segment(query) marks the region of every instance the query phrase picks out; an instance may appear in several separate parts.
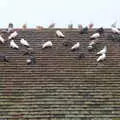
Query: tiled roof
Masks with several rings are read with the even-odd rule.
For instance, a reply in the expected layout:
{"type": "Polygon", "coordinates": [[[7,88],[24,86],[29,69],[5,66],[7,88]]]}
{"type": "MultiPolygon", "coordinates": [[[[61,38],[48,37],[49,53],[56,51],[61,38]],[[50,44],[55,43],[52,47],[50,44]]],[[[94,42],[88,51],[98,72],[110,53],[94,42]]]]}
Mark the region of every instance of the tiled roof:
{"type": "Polygon", "coordinates": [[[0,44],[0,52],[8,55],[10,59],[9,63],[0,62],[0,119],[3,120],[120,120],[120,41],[113,41],[107,38],[108,34],[113,34],[107,29],[105,30],[105,34],[99,38],[99,43],[94,51],[90,52],[87,49],[90,40],[89,37],[95,30],[90,31],[89,34],[79,34],[79,30],[75,29],[71,30],[67,29],[61,29],[64,34],[65,34],[65,38],[57,38],[55,34],[55,29],[32,30],[18,30],[19,36],[14,41],[20,46],[20,50],[15,50],[9,47],[9,41],[4,45],[0,44]],[[22,49],[25,48],[21,46],[19,41],[21,37],[26,39],[30,43],[31,47],[35,50],[34,56],[36,57],[36,65],[28,65],[24,62],[28,56],[23,56],[22,49]],[[106,60],[97,64],[96,60],[97,58],[96,53],[104,47],[104,45],[107,45],[108,51],[106,60]],[[80,41],[80,50],[73,52],[69,51],[71,46],[63,46],[63,42],[69,39],[73,44],[80,41]],[[42,43],[49,40],[53,41],[53,47],[43,50],[41,46],[42,43]],[[85,52],[85,58],[77,59],[80,52],[85,52]]]}

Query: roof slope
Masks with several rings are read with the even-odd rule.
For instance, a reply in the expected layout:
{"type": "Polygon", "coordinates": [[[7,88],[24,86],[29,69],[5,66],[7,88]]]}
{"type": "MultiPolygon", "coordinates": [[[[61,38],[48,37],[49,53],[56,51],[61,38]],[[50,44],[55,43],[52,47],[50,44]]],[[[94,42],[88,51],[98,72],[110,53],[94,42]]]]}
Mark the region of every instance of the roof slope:
{"type": "Polygon", "coordinates": [[[0,118],[4,120],[112,120],[116,120],[120,119],[120,47],[120,42],[107,39],[107,35],[112,33],[108,30],[104,30],[106,31],[105,35],[99,38],[100,43],[97,49],[92,52],[88,52],[87,48],[89,41],[89,37],[94,31],[90,31],[89,34],[79,34],[79,30],[72,30],[64,29],[62,30],[66,37],[64,38],[56,38],[55,30],[46,29],[41,31],[33,30],[18,30],[19,35],[16,39],[15,42],[19,45],[21,49],[17,51],[8,47],[9,43],[9,40],[6,45],[0,44],[0,51],[6,53],[10,58],[10,62],[6,63],[0,62],[0,118]],[[23,56],[22,50],[24,48],[21,46],[19,41],[21,37],[26,39],[35,50],[36,61],[37,61],[36,65],[26,65],[25,61],[28,56],[23,56]],[[96,53],[103,48],[104,45],[107,45],[108,49],[107,57],[105,61],[101,63],[97,63],[96,60],[97,58],[96,53]],[[80,51],[70,52],[70,46],[65,47],[62,43],[66,40],[70,40],[73,43],[80,42],[80,51]],[[53,43],[53,46],[54,47],[42,50],[41,43],[50,39],[53,43]],[[80,60],[76,59],[76,58],[80,52],[84,52],[86,57],[80,60]]]}

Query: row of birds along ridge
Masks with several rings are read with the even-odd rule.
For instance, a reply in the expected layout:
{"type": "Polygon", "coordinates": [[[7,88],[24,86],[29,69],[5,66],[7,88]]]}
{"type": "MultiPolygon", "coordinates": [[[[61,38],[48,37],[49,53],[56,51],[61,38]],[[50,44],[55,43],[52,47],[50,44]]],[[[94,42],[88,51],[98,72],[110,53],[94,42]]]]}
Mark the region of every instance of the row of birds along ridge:
{"type": "MultiPolygon", "coordinates": [[[[94,49],[94,48],[98,41],[98,39],[101,35],[102,34],[104,33],[104,29],[102,27],[98,29],[97,29],[95,33],[90,36],[91,41],[90,42],[88,45],[88,50],[90,50],[94,49]]],[[[10,40],[10,47],[14,49],[19,49],[19,46],[15,43],[15,39],[18,35],[17,31],[15,31],[11,28],[7,28],[9,29],[5,32],[10,33],[9,37],[8,35],[8,40],[10,40]]],[[[97,52],[97,55],[99,55],[98,59],[97,57],[97,62],[102,61],[106,59],[107,48],[106,44],[101,51],[97,52]]],[[[30,46],[31,46],[28,42],[28,41],[23,38],[20,39],[20,44],[27,47],[29,51],[30,46]]],[[[52,41],[48,41],[46,42],[43,44],[42,45],[43,50],[45,48],[52,47],[53,45],[52,41]]],[[[73,51],[74,51],[80,48],[80,42],[79,42],[75,43],[75,44],[71,46],[70,50],[73,51]]],[[[114,26],[112,26],[111,29],[112,33],[116,34],[120,34],[120,30],[114,26]]],[[[63,31],[57,30],[56,31],[56,36],[60,38],[65,38],[65,35],[61,32],[63,31]]],[[[80,31],[80,34],[88,33],[88,29],[90,28],[86,27],[84,29],[83,27],[80,31]]],[[[26,62],[28,63],[32,63],[33,59],[35,62],[35,57],[30,57],[30,59],[27,59],[26,62]]],[[[0,42],[3,44],[5,44],[6,40],[1,36],[3,35],[0,35],[0,42]]],[[[3,54],[4,58],[7,58],[4,56],[3,54]]]]}

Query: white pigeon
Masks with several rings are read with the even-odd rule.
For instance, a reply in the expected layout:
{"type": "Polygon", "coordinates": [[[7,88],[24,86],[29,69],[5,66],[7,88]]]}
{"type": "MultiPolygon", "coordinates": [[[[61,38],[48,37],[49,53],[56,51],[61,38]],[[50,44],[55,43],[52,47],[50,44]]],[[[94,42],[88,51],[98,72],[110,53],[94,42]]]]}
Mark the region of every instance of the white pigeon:
{"type": "Polygon", "coordinates": [[[17,49],[19,49],[19,46],[13,41],[15,40],[11,40],[10,43],[10,47],[17,49]]]}
{"type": "Polygon", "coordinates": [[[53,45],[51,41],[49,41],[45,42],[42,46],[42,48],[51,47],[53,46],[51,45],[53,45]]]}
{"type": "Polygon", "coordinates": [[[16,37],[18,34],[15,30],[13,33],[12,32],[8,38],[9,40],[16,37]]]}
{"type": "Polygon", "coordinates": [[[72,51],[78,49],[80,47],[80,43],[78,42],[72,46],[71,49],[72,51]]]}
{"type": "Polygon", "coordinates": [[[92,45],[88,45],[88,49],[92,49],[94,47],[92,45]]]}
{"type": "Polygon", "coordinates": [[[89,37],[92,39],[94,39],[100,37],[100,34],[99,33],[95,33],[89,37]]]}
{"type": "Polygon", "coordinates": [[[28,42],[24,39],[22,38],[20,41],[21,44],[28,47],[30,46],[28,42]]]}
{"type": "Polygon", "coordinates": [[[4,44],[5,40],[0,34],[0,42],[4,44]]]}
{"type": "Polygon", "coordinates": [[[98,57],[97,62],[102,61],[106,58],[106,54],[102,54],[102,55],[98,57]]]}
{"type": "Polygon", "coordinates": [[[104,48],[98,52],[97,51],[97,55],[101,54],[105,54],[107,51],[107,46],[104,46],[104,48]]]}
{"type": "Polygon", "coordinates": [[[94,40],[93,42],[92,40],[89,44],[89,46],[91,46],[95,44],[94,40]]]}
{"type": "Polygon", "coordinates": [[[31,62],[31,59],[27,59],[26,62],[28,64],[32,63],[31,62]]]}
{"type": "Polygon", "coordinates": [[[95,45],[98,41],[98,39],[94,39],[96,40],[92,40],[89,44],[89,46],[95,45]]]}
{"type": "Polygon", "coordinates": [[[64,38],[65,37],[63,33],[59,30],[57,30],[56,33],[57,36],[60,37],[64,38]]]}
{"type": "Polygon", "coordinates": [[[118,28],[114,27],[112,27],[111,30],[114,34],[115,33],[120,34],[120,30],[118,28]]]}

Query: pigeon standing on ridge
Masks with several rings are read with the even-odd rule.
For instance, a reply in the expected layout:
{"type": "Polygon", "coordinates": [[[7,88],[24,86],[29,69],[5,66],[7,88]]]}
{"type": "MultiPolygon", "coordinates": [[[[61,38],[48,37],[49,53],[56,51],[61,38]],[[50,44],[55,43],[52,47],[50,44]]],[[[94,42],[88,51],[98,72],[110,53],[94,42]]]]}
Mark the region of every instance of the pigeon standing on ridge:
{"type": "Polygon", "coordinates": [[[13,41],[15,40],[11,40],[10,43],[10,47],[14,48],[15,49],[19,49],[19,46],[13,41]]]}
{"type": "Polygon", "coordinates": [[[19,34],[15,31],[9,35],[8,39],[11,40],[9,39],[13,39],[19,34]]]}
{"type": "Polygon", "coordinates": [[[78,24],[78,29],[80,30],[84,29],[83,28],[82,24],[78,24]]]}
{"type": "Polygon", "coordinates": [[[20,43],[25,46],[28,47],[31,45],[25,40],[26,39],[21,38],[20,43]]]}
{"type": "Polygon", "coordinates": [[[71,51],[73,51],[79,49],[80,45],[80,43],[78,42],[71,47],[71,51]]]}
{"type": "Polygon", "coordinates": [[[54,28],[55,27],[55,23],[53,23],[49,25],[48,28],[54,28]]]}
{"type": "Polygon", "coordinates": [[[56,33],[57,37],[64,38],[65,37],[63,33],[59,30],[57,30],[56,33]]]}
{"type": "Polygon", "coordinates": [[[13,24],[11,23],[9,23],[7,31],[8,31],[8,33],[12,32],[13,30],[13,24]]]}
{"type": "Polygon", "coordinates": [[[102,34],[104,33],[104,31],[103,27],[101,27],[97,29],[96,32],[102,34]]]}
{"type": "Polygon", "coordinates": [[[87,34],[88,32],[88,27],[84,27],[86,28],[81,29],[80,34],[87,34]]]}
{"type": "Polygon", "coordinates": [[[46,41],[48,42],[45,42],[42,46],[43,49],[48,47],[52,47],[52,45],[53,45],[51,41],[46,41]]]}
{"type": "Polygon", "coordinates": [[[94,25],[92,22],[88,25],[90,30],[91,29],[92,29],[94,25]]]}

